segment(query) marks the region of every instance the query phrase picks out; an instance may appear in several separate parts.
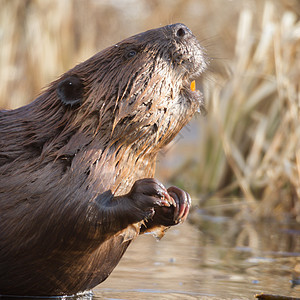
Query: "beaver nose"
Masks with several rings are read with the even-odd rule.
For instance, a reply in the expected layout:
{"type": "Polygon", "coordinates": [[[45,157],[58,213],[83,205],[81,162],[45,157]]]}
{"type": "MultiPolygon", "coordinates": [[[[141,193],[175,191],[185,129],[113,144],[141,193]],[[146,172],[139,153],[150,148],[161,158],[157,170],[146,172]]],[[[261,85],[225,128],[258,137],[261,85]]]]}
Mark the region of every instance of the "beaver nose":
{"type": "Polygon", "coordinates": [[[182,39],[186,38],[191,35],[192,35],[192,33],[189,28],[185,25],[181,23],[177,23],[177,24],[170,25],[171,28],[175,37],[182,39]]]}

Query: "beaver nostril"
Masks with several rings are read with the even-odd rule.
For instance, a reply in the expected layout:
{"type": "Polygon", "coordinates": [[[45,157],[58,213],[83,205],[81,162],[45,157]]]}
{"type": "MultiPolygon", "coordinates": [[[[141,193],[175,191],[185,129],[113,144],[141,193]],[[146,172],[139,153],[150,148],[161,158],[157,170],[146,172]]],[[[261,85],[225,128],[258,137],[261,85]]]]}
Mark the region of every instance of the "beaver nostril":
{"type": "Polygon", "coordinates": [[[177,36],[181,38],[185,36],[186,33],[184,29],[182,27],[178,29],[176,33],[177,36]]]}

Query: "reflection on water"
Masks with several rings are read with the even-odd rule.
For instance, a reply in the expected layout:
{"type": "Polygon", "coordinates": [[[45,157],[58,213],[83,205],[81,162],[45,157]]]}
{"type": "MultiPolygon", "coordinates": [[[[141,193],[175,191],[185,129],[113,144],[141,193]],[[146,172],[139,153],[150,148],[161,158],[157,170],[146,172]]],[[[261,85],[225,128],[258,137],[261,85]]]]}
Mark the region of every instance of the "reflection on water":
{"type": "Polygon", "coordinates": [[[62,296],[25,296],[5,295],[0,295],[0,299],[3,300],[92,300],[93,298],[93,292],[91,291],[85,291],[85,292],[74,295],[66,296],[68,295],[62,296]]]}
{"type": "Polygon", "coordinates": [[[194,212],[192,219],[193,224],[186,223],[169,230],[164,238],[159,242],[150,236],[141,236],[134,241],[117,267],[108,279],[94,290],[94,299],[150,299],[154,297],[158,299],[253,299],[255,294],[262,292],[289,296],[300,297],[300,228],[291,224],[282,225],[270,222],[259,224],[242,221],[238,222],[227,216],[215,216],[209,215],[202,211],[194,212]]]}

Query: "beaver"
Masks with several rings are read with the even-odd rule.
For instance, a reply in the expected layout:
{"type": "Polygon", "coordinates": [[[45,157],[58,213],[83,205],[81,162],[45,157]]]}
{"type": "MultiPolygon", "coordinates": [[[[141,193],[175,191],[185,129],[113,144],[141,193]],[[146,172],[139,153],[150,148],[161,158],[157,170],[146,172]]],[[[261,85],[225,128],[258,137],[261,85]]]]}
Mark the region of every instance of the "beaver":
{"type": "Polygon", "coordinates": [[[157,155],[191,119],[195,112],[204,108],[202,93],[190,88],[191,80],[201,75],[208,63],[205,52],[187,26],[178,23],[147,31],[128,38],[102,51],[71,69],[49,85],[47,89],[31,103],[18,109],[0,111],[0,203],[1,211],[0,234],[0,295],[24,295],[35,296],[70,295],[91,289],[106,279],[118,263],[131,241],[139,234],[155,230],[161,235],[167,228],[185,221],[192,201],[188,193],[174,186],[167,189],[154,178],[155,164],[157,155]]]}

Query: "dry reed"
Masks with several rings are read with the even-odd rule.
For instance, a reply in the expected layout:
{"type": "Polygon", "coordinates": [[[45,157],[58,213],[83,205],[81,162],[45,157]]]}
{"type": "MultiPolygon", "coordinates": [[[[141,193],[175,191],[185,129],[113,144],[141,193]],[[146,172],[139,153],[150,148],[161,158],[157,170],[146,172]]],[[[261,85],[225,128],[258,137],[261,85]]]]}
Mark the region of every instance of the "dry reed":
{"type": "MultiPolygon", "coordinates": [[[[280,18],[276,17],[275,8],[272,2],[266,2],[261,20],[257,20],[252,11],[246,8],[240,12],[235,48],[234,59],[227,65],[231,75],[227,77],[215,74],[214,81],[206,81],[207,89],[206,95],[209,102],[209,116],[204,120],[200,120],[199,125],[202,129],[202,133],[199,137],[198,150],[200,156],[195,165],[187,170],[185,165],[177,174],[183,174],[183,168],[188,176],[194,179],[193,186],[196,194],[211,191],[211,196],[220,197],[238,195],[247,201],[247,209],[253,212],[252,216],[256,218],[270,218],[274,217],[282,221],[288,218],[294,218],[300,222],[300,90],[300,24],[299,19],[292,11],[285,11],[280,18]],[[261,22],[259,31],[255,31],[253,22],[261,22]]],[[[172,180],[188,181],[179,175],[172,180]]]]}

